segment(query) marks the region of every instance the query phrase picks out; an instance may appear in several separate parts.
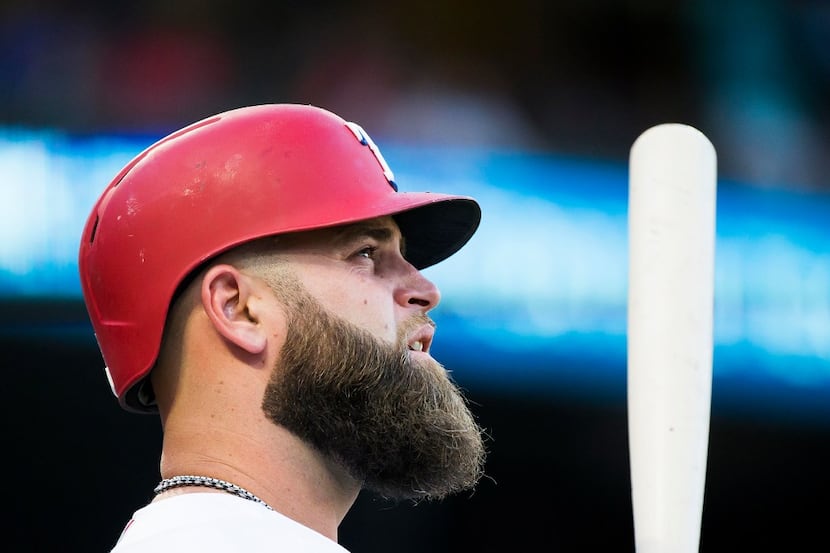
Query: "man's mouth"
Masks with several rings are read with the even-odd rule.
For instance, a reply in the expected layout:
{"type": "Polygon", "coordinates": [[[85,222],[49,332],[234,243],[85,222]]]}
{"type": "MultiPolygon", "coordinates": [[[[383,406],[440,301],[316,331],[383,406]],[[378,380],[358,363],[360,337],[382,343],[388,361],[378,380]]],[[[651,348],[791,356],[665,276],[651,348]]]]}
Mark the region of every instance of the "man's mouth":
{"type": "Polygon", "coordinates": [[[428,317],[421,317],[413,321],[415,323],[407,334],[407,350],[415,352],[429,353],[434,334],[435,324],[428,317]]]}

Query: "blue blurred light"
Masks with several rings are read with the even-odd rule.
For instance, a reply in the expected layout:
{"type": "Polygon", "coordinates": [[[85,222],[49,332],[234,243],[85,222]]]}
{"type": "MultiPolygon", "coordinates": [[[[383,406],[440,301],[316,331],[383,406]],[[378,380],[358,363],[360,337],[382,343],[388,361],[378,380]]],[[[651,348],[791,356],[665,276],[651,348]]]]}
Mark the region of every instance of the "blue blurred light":
{"type": "MultiPolygon", "coordinates": [[[[619,391],[624,384],[627,282],[627,166],[622,163],[603,163],[545,155],[458,148],[432,149],[391,144],[382,147],[401,190],[448,191],[476,196],[483,208],[481,229],[460,253],[425,272],[441,287],[444,298],[435,315],[439,328],[434,352],[461,379],[509,387],[581,386],[619,391]]],[[[830,394],[830,195],[755,188],[744,183],[718,182],[715,320],[715,377],[737,397],[749,390],[785,389],[830,394]]],[[[78,138],[54,133],[9,129],[0,132],[0,172],[3,176],[4,203],[0,203],[0,298],[80,298],[76,256],[81,229],[95,199],[120,168],[153,141],[153,137],[106,136],[78,138]]]]}

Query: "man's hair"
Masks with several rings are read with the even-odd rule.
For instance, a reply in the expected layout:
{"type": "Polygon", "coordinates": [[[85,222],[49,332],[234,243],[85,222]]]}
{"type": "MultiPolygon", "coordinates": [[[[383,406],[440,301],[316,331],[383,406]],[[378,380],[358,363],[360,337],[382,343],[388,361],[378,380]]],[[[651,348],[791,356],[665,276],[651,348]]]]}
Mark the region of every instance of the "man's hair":
{"type": "Polygon", "coordinates": [[[280,283],[288,273],[279,250],[279,236],[268,236],[244,243],[211,258],[202,263],[185,277],[178,286],[169,307],[164,326],[159,354],[153,367],[141,384],[141,395],[151,401],[154,396],[150,376],[160,365],[177,362],[171,358],[175,353],[181,340],[185,321],[189,313],[201,304],[200,292],[202,280],[209,269],[219,264],[228,264],[252,276],[262,278],[276,294],[284,293],[284,288],[280,283]]]}

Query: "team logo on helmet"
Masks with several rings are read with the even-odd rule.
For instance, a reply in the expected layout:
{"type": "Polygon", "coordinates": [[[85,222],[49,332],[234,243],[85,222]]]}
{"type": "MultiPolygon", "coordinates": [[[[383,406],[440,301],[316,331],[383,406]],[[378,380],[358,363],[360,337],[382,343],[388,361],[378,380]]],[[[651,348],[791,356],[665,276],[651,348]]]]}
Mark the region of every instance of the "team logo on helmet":
{"type": "Polygon", "coordinates": [[[392,171],[376,144],[361,126],[356,123],[350,122],[346,122],[346,126],[350,129],[355,136],[362,145],[368,146],[381,166],[384,174],[392,188],[397,192],[398,188],[392,171]]]}

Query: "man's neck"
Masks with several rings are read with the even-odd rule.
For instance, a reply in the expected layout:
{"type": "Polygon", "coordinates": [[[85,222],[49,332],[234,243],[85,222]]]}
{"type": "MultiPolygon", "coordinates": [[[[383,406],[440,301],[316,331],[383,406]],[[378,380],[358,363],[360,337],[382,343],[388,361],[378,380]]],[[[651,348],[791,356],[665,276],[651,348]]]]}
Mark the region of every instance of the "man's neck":
{"type": "MultiPolygon", "coordinates": [[[[242,430],[197,424],[187,424],[169,419],[165,421],[165,433],[160,467],[163,479],[181,475],[196,475],[221,479],[247,490],[275,510],[337,542],[337,529],[360,492],[360,483],[348,476],[343,468],[326,458],[316,450],[285,429],[268,421],[264,420],[249,425],[242,430]]],[[[203,492],[205,488],[182,486],[179,493],[203,492]]]]}

